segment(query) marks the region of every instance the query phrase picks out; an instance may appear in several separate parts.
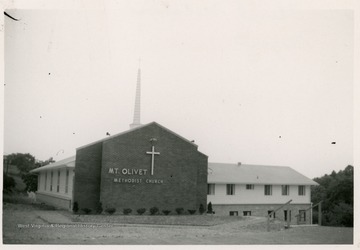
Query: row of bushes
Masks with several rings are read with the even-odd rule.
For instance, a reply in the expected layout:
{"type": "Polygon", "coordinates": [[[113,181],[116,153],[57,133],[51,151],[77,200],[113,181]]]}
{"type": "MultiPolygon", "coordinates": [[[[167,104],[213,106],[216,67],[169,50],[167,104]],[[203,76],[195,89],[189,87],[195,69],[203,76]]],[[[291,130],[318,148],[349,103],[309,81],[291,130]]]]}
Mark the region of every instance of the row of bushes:
{"type": "MultiPolygon", "coordinates": [[[[160,214],[160,212],[159,208],[155,207],[151,207],[149,211],[151,215],[155,215],[160,214]]],[[[128,208],[123,209],[123,215],[128,215],[132,213],[132,209],[128,208]]],[[[184,208],[176,208],[175,210],[178,215],[184,214],[185,212],[184,208]]],[[[146,208],[141,208],[136,210],[137,214],[141,215],[145,213],[146,212],[146,208]]],[[[114,208],[109,208],[105,210],[106,213],[111,214],[115,213],[116,209],[114,208]]],[[[161,210],[162,214],[167,215],[171,214],[171,210],[161,210]]],[[[190,210],[190,209],[188,210],[189,214],[195,214],[196,212],[196,210],[190,210]]]]}
{"type": "MultiPolygon", "coordinates": [[[[160,210],[156,207],[152,207],[149,211],[151,215],[155,215],[160,214],[160,210]]],[[[116,208],[106,208],[104,212],[111,215],[116,212],[116,208]]],[[[185,209],[183,208],[176,208],[175,210],[178,215],[186,214],[185,213],[185,209]]],[[[100,202],[98,206],[96,209],[96,214],[101,214],[103,211],[102,205],[100,202]]],[[[127,215],[131,214],[133,210],[130,208],[126,208],[124,209],[123,210],[123,215],[127,215]]],[[[145,213],[146,212],[146,208],[141,208],[136,210],[137,214],[141,215],[145,213]]],[[[78,204],[77,202],[74,202],[73,208],[73,212],[76,213],[79,211],[78,204]]],[[[201,204],[199,208],[199,213],[202,214],[206,212],[206,211],[203,205],[201,204]]],[[[90,214],[92,210],[88,208],[82,208],[81,210],[86,214],[90,214]]],[[[187,209],[188,213],[192,215],[196,213],[197,210],[193,209],[187,209]]],[[[171,210],[161,210],[162,214],[167,215],[171,214],[171,210]]],[[[211,201],[208,205],[208,213],[212,213],[212,208],[211,201]]]]}

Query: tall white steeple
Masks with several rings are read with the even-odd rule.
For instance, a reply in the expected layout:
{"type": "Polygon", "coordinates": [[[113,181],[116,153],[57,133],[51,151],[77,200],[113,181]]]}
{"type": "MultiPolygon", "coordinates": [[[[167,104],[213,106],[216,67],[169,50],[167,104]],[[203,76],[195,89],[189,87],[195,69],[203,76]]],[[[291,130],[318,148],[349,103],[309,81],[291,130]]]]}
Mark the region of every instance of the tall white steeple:
{"type": "Polygon", "coordinates": [[[139,63],[139,67],[137,77],[136,95],[135,98],[134,113],[133,122],[134,123],[130,124],[130,129],[134,128],[141,125],[140,120],[140,116],[141,100],[141,77],[140,60],[139,63]]]}

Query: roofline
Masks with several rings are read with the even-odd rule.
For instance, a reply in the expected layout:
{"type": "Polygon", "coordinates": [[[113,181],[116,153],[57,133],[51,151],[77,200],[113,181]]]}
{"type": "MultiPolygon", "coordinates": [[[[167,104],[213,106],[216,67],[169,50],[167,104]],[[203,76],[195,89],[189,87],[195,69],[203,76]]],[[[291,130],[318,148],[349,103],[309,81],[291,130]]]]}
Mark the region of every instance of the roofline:
{"type": "MultiPolygon", "coordinates": [[[[253,184],[280,185],[303,185],[318,186],[319,184],[312,179],[304,175],[293,168],[289,166],[266,165],[247,164],[243,164],[239,165],[236,163],[220,163],[208,162],[208,169],[211,168],[210,164],[229,165],[227,166],[237,167],[241,168],[241,166],[247,166],[252,167],[250,166],[265,167],[285,168],[286,168],[290,169],[298,174],[311,181],[312,182],[314,182],[312,184],[308,183],[290,183],[292,184],[286,183],[275,183],[277,184],[266,182],[249,183],[241,182],[233,182],[233,184],[253,184]]],[[[229,184],[225,181],[220,181],[218,182],[214,182],[214,184],[218,183],[219,184],[229,184]]]]}
{"type": "MultiPolygon", "coordinates": [[[[141,125],[136,127],[119,133],[106,138],[101,139],[91,143],[76,148],[76,150],[79,150],[89,146],[94,145],[101,142],[104,142],[113,138],[129,133],[153,124],[155,124],[165,130],[171,133],[181,139],[189,143],[197,148],[198,148],[198,145],[191,141],[183,137],[169,129],[165,127],[154,121],[147,124],[141,125]]],[[[201,153],[200,150],[199,152],[201,153]]]]}
{"type": "Polygon", "coordinates": [[[62,168],[75,168],[75,164],[74,166],[70,165],[71,163],[75,163],[76,159],[76,156],[72,156],[61,160],[60,161],[48,164],[47,165],[36,168],[29,171],[31,173],[36,173],[42,171],[55,169],[62,168]]]}
{"type": "Polygon", "coordinates": [[[298,182],[290,183],[283,183],[265,182],[257,182],[257,183],[249,181],[250,182],[244,182],[220,181],[214,181],[208,180],[208,184],[245,184],[262,185],[284,185],[295,186],[299,185],[310,186],[316,186],[321,185],[314,181],[314,183],[313,184],[309,183],[302,183],[298,182]]]}
{"type": "Polygon", "coordinates": [[[273,167],[286,168],[290,168],[294,170],[292,167],[288,166],[271,165],[255,164],[249,164],[241,163],[239,166],[238,163],[228,163],[214,162],[210,162],[207,164],[217,164],[221,165],[238,166],[238,167],[245,166],[251,166],[268,167],[273,167]]]}

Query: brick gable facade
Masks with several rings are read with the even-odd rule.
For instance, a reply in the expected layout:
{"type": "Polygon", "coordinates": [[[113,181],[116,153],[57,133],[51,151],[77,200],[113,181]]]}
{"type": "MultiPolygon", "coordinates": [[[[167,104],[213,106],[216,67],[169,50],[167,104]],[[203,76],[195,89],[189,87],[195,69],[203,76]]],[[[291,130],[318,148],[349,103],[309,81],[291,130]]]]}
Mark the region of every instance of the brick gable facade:
{"type": "Polygon", "coordinates": [[[207,198],[207,156],[197,150],[197,146],[156,123],[150,124],[93,144],[78,149],[76,158],[74,200],[78,203],[80,208],[89,208],[94,211],[100,201],[104,209],[114,207],[119,213],[125,208],[131,208],[134,212],[140,208],[146,208],[148,212],[151,207],[155,206],[162,210],[174,210],[179,207],[198,210],[200,205],[206,206],[207,198]],[[154,155],[153,175],[151,174],[152,158],[152,145],[158,154],[154,155]],[[157,141],[150,141],[153,137],[157,141]]]}

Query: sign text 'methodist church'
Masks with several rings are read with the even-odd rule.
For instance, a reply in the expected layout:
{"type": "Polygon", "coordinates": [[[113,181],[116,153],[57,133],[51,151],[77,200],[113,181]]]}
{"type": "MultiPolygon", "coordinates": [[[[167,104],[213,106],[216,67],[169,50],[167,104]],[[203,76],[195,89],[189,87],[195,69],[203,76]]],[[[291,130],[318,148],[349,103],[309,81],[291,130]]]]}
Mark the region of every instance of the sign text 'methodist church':
{"type": "Polygon", "coordinates": [[[100,201],[103,207],[113,207],[120,211],[125,208],[149,208],[154,206],[169,210],[173,210],[180,207],[197,210],[201,204],[206,207],[207,185],[207,156],[197,150],[196,145],[154,122],[147,125],[136,128],[102,141],[96,142],[77,149],[74,189],[74,201],[78,202],[79,206],[95,209],[100,201]]]}
{"type": "Polygon", "coordinates": [[[31,172],[38,174],[38,189],[36,196],[39,201],[59,207],[71,210],[76,202],[80,209],[90,209],[94,212],[101,203],[102,209],[115,208],[117,214],[129,208],[133,211],[142,208],[149,209],[153,207],[174,212],[178,208],[182,208],[186,211],[191,210],[199,210],[201,204],[205,209],[210,201],[216,213],[222,215],[265,216],[291,199],[292,203],[278,211],[276,216],[284,219],[289,218],[295,220],[295,214],[301,214],[300,220],[304,223],[311,223],[312,214],[311,205],[311,185],[317,185],[317,183],[289,167],[218,163],[208,163],[208,156],[198,151],[197,145],[174,132],[155,122],[144,125],[140,124],[140,68],[137,79],[135,106],[133,122],[130,126],[130,130],[78,148],[75,156],[32,170],[31,172]]]}

